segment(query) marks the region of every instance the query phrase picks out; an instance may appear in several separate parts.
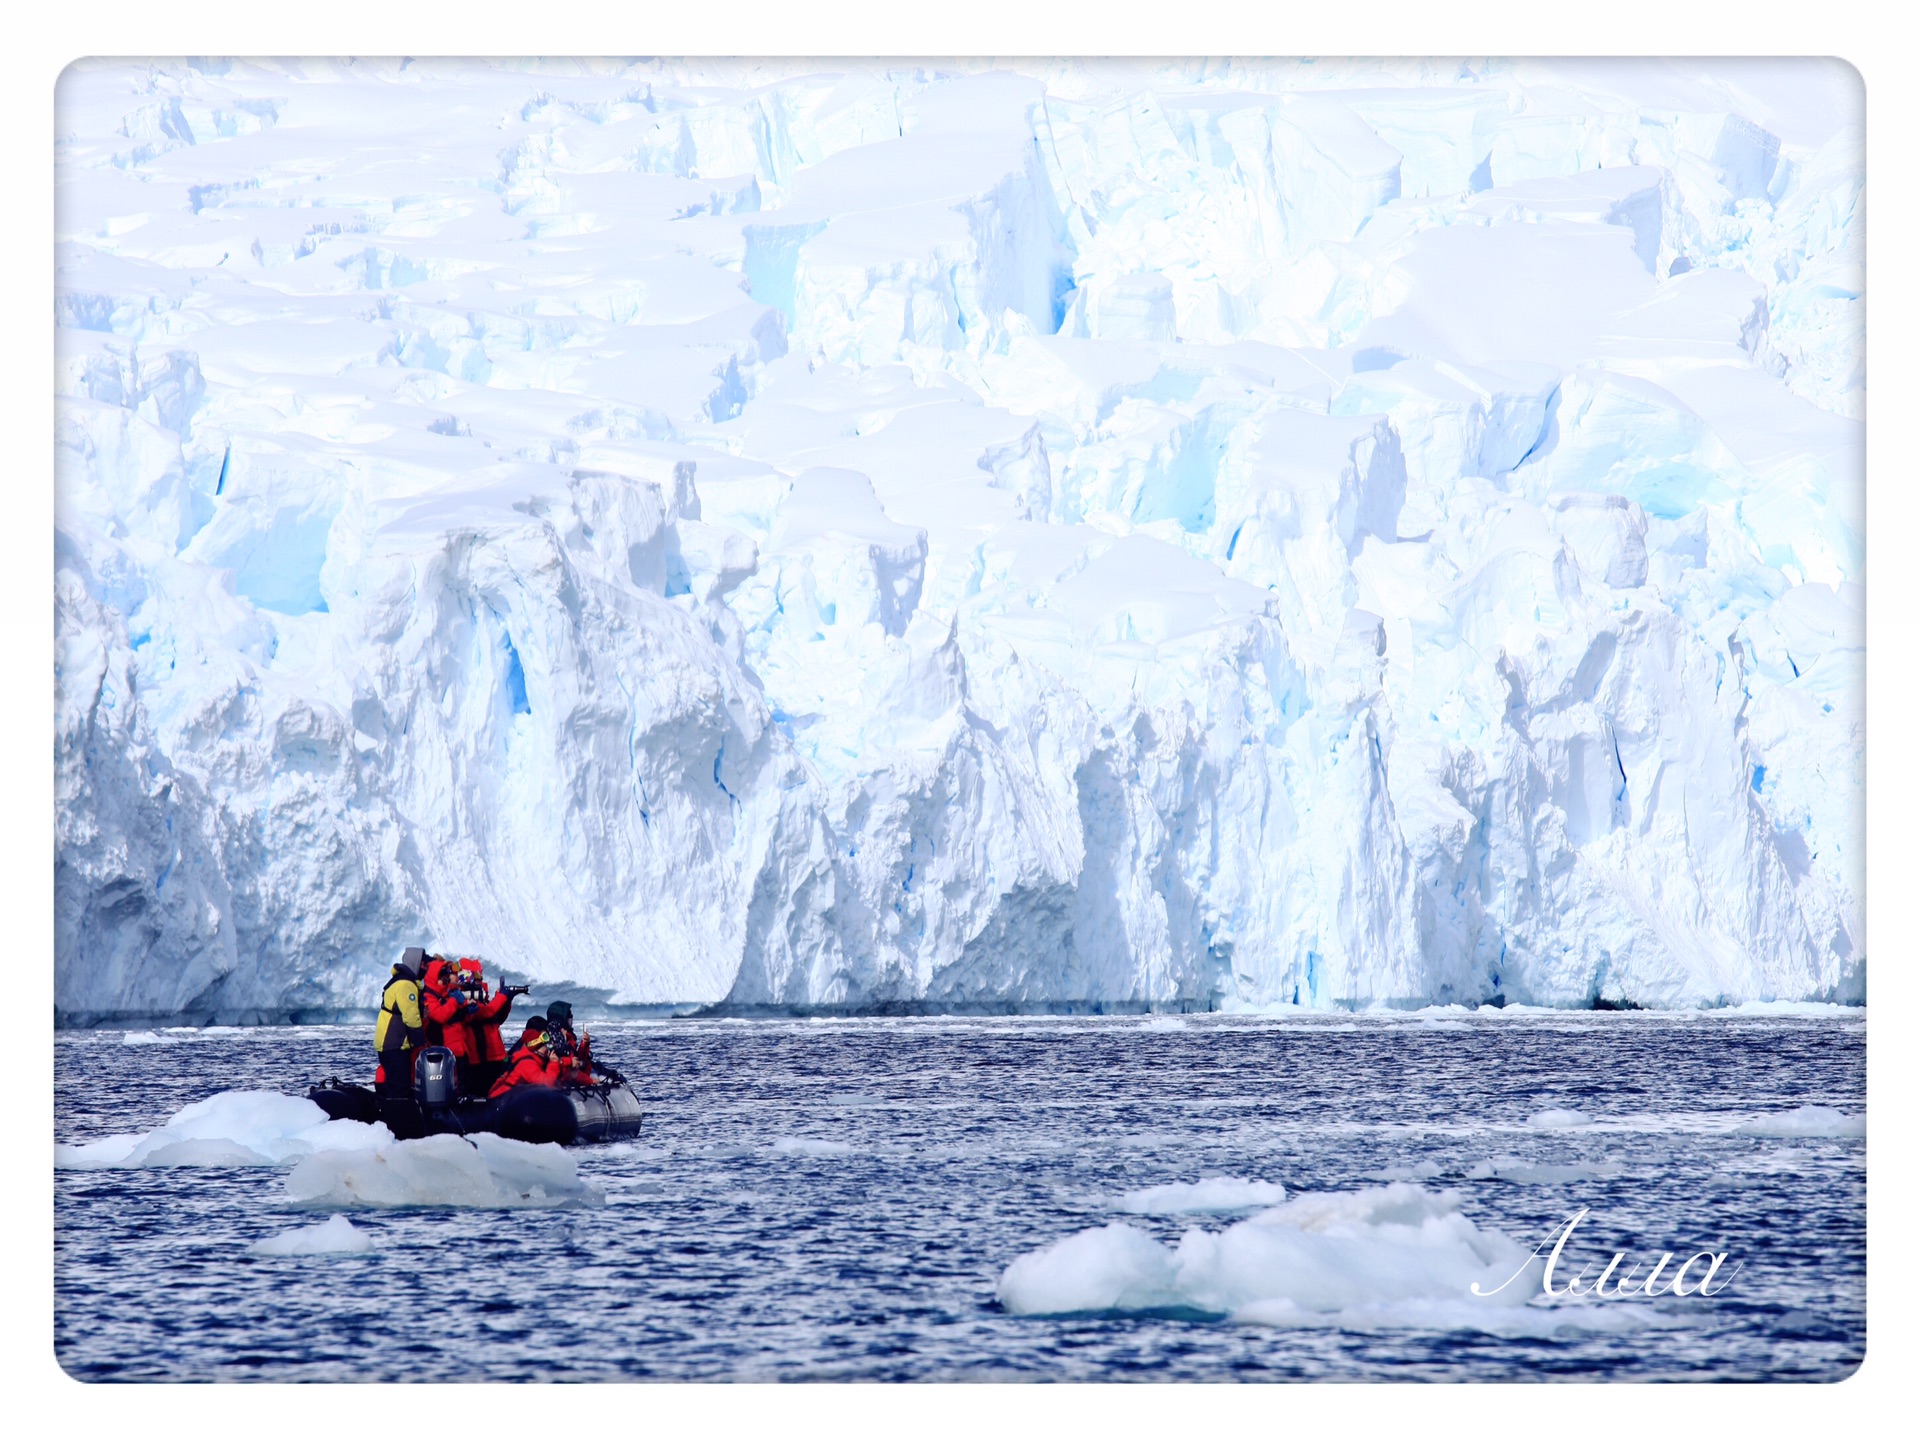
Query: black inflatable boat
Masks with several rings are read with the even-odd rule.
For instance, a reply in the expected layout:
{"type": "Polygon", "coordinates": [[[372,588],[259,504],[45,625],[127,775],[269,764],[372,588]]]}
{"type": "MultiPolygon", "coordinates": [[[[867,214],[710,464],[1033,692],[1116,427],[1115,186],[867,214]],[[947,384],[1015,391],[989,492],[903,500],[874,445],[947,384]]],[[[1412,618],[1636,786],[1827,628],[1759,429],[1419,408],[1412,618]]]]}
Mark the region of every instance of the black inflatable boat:
{"type": "Polygon", "coordinates": [[[423,1052],[413,1096],[399,1098],[378,1095],[371,1088],[330,1079],[309,1089],[308,1097],[332,1118],[385,1123],[398,1139],[419,1138],[429,1134],[486,1131],[519,1141],[567,1145],[600,1143],[629,1138],[640,1132],[642,1107],[623,1078],[608,1072],[595,1084],[552,1087],[522,1085],[493,1100],[454,1096],[450,1083],[440,1083],[433,1060],[446,1055],[445,1071],[451,1078],[451,1054],[430,1049],[423,1052]]]}

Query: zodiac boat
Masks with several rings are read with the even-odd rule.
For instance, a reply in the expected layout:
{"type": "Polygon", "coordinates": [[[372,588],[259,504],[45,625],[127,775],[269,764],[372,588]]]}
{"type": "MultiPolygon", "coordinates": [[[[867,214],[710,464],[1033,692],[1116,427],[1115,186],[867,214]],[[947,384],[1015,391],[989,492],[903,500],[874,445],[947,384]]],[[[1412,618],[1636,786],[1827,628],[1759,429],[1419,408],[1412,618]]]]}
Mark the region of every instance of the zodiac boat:
{"type": "Polygon", "coordinates": [[[554,1087],[520,1085],[494,1100],[459,1096],[453,1084],[454,1063],[451,1052],[436,1046],[418,1052],[414,1093],[407,1097],[381,1096],[370,1088],[330,1078],[308,1090],[308,1097],[332,1118],[385,1123],[398,1139],[418,1138],[428,1134],[485,1131],[524,1142],[569,1145],[608,1142],[632,1137],[641,1130],[642,1107],[622,1076],[606,1070],[595,1084],[554,1087]]]}

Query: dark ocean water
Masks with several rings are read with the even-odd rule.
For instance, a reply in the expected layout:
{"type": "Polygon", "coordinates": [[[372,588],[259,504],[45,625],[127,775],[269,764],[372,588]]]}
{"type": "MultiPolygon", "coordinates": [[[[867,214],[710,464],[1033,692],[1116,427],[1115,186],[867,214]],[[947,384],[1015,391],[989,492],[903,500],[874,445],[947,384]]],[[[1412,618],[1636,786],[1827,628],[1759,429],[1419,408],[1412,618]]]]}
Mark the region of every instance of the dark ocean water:
{"type": "MultiPolygon", "coordinates": [[[[321,1217],[286,1207],[283,1168],[56,1171],[56,1348],[60,1364],[80,1379],[1262,1380],[1396,1378],[1841,1379],[1865,1350],[1864,1142],[1727,1135],[1736,1120],[1816,1103],[1858,1114],[1865,1097],[1865,1022],[1860,1018],[1449,1015],[1445,1018],[1103,1019],[677,1021],[595,1024],[596,1052],[631,1077],[649,1109],[639,1143],[578,1155],[604,1206],[547,1211],[354,1210],[378,1247],[368,1256],[250,1259],[247,1244],[321,1217]],[[1460,1190],[1468,1217],[1531,1245],[1581,1207],[1590,1250],[1728,1250],[1743,1268],[1714,1299],[1662,1302],[1684,1325],[1663,1331],[1508,1338],[1473,1331],[1273,1329],[1177,1314],[1011,1317],[996,1302],[995,1280],[1017,1256],[1115,1217],[1109,1205],[1128,1190],[1216,1174],[1283,1183],[1291,1193],[1355,1189],[1426,1162],[1425,1187],[1460,1190]],[[1472,1176],[1497,1155],[1560,1172],[1554,1183],[1472,1176]],[[1557,1106],[1593,1116],[1586,1130],[1531,1130],[1527,1117],[1557,1106]]],[[[67,1143],[156,1127],[185,1104],[234,1088],[298,1092],[329,1073],[364,1078],[370,1045],[359,1028],[168,1033],[173,1043],[128,1044],[112,1032],[57,1035],[56,1138],[67,1143]]],[[[1221,1229],[1237,1215],[1131,1219],[1167,1243],[1190,1225],[1221,1229]]]]}

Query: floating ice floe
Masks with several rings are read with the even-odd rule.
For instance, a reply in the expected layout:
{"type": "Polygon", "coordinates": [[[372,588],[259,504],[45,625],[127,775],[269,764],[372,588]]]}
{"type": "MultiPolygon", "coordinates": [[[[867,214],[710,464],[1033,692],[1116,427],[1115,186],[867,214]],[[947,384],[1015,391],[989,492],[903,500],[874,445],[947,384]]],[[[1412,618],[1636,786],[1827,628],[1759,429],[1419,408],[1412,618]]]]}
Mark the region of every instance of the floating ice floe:
{"type": "Polygon", "coordinates": [[[855,1146],[845,1142],[826,1139],[799,1137],[780,1137],[773,1142],[772,1149],[776,1154],[812,1157],[842,1156],[855,1153],[855,1146]]]}
{"type": "Polygon", "coordinates": [[[1186,1021],[1174,1016],[1155,1016],[1148,1019],[1139,1027],[1146,1032],[1165,1033],[1185,1031],[1189,1027],[1186,1021]]]}
{"type": "Polygon", "coordinates": [[[162,1126],[150,1132],[115,1135],[84,1144],[55,1144],[55,1168],[76,1170],[176,1166],[222,1167],[285,1164],[319,1152],[372,1150],[393,1143],[393,1135],[385,1125],[331,1119],[310,1100],[267,1091],[226,1091],[184,1108],[162,1126]]]}
{"type": "Polygon", "coordinates": [[[1171,1183],[1132,1191],[1123,1196],[1114,1207],[1125,1212],[1143,1215],[1222,1212],[1280,1204],[1287,1197],[1284,1187],[1278,1184],[1240,1178],[1210,1177],[1191,1183],[1171,1183]]]}
{"type": "Polygon", "coordinates": [[[336,1214],[321,1223],[295,1228],[249,1245],[247,1253],[257,1257],[295,1257],[364,1254],[375,1248],[372,1237],[364,1231],[355,1228],[344,1214],[336,1214]]]}
{"type": "Polygon", "coordinates": [[[177,1036],[150,1031],[129,1031],[122,1036],[121,1044],[129,1046],[152,1045],[173,1045],[182,1042],[177,1036]]]}
{"type": "Polygon", "coordinates": [[[1865,1115],[1850,1115],[1826,1106],[1806,1105],[1784,1113],[1765,1115],[1738,1125],[1731,1133],[1748,1136],[1845,1138],[1864,1137],[1866,1132],[1865,1115]]]}
{"type": "Polygon", "coordinates": [[[1534,1114],[1526,1121],[1530,1127],[1540,1129],[1565,1129],[1586,1127],[1593,1123],[1591,1117],[1579,1111],[1565,1108],[1552,1108],[1534,1114]]]}
{"type": "Polygon", "coordinates": [[[1032,1315],[1125,1311],[1185,1311],[1277,1326],[1469,1328],[1499,1333],[1539,1333],[1561,1328],[1633,1328],[1660,1321],[1647,1308],[1622,1304],[1536,1304],[1544,1262],[1498,1229],[1480,1228],[1458,1211],[1459,1196],[1396,1183],[1383,1188],[1305,1195],[1216,1232],[1192,1228],[1171,1249],[1123,1221],[1080,1232],[1013,1261],[996,1286],[1000,1302],[1011,1314],[1032,1315]]]}
{"type": "Polygon", "coordinates": [[[528,1144],[483,1132],[467,1136],[444,1134],[394,1143],[377,1150],[320,1152],[301,1161],[286,1177],[286,1194],[292,1203],[309,1208],[380,1207],[548,1208],[602,1203],[605,1195],[579,1178],[575,1157],[558,1146],[528,1144]]]}

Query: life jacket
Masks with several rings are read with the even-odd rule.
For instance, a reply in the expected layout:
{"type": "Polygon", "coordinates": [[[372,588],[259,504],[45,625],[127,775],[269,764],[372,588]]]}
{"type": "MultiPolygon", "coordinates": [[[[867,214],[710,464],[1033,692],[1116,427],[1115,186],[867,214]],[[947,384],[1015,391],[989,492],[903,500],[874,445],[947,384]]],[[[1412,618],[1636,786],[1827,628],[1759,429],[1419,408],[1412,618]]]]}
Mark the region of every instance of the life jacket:
{"type": "Polygon", "coordinates": [[[376,1050],[385,1053],[413,1048],[420,1043],[423,1030],[420,988],[413,972],[403,963],[395,963],[392,975],[382,993],[380,1014],[377,1019],[374,1040],[376,1050]]]}
{"type": "Polygon", "coordinates": [[[520,1085],[550,1087],[558,1084],[562,1065],[557,1060],[546,1058],[533,1049],[523,1044],[517,1044],[509,1057],[507,1069],[489,1090],[489,1098],[497,1097],[520,1085]]]}

